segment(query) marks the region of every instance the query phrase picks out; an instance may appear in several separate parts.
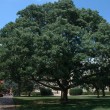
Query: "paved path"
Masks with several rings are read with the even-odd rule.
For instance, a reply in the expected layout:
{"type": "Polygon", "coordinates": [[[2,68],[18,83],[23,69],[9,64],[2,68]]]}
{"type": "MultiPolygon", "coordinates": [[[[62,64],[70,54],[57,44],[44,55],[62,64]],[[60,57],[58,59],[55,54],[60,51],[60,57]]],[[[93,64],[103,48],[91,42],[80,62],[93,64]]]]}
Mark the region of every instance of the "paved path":
{"type": "Polygon", "coordinates": [[[14,106],[12,96],[3,96],[5,97],[0,97],[0,110],[15,110],[15,104],[14,106]]]}

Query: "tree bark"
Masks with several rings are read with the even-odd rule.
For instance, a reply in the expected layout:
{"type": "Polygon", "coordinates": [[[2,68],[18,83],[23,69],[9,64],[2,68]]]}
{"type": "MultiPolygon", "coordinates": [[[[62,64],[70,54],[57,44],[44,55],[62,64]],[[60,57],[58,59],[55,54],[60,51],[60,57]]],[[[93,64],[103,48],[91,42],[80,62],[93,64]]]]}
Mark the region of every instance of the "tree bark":
{"type": "Polygon", "coordinates": [[[31,96],[31,92],[29,92],[28,95],[29,98],[31,96]]]}
{"type": "Polygon", "coordinates": [[[96,88],[97,96],[97,98],[101,97],[99,95],[99,90],[100,89],[96,88]]]}
{"type": "Polygon", "coordinates": [[[110,91],[110,85],[108,87],[109,89],[109,93],[110,91]]]}
{"type": "Polygon", "coordinates": [[[64,89],[66,90],[62,90],[61,93],[61,103],[67,103],[68,102],[68,98],[67,93],[68,95],[68,89],[64,89]]]}
{"type": "Polygon", "coordinates": [[[102,91],[102,96],[105,97],[105,88],[103,86],[102,91]]]}
{"type": "Polygon", "coordinates": [[[16,95],[21,96],[21,84],[19,82],[18,86],[18,90],[17,92],[18,94],[16,95]]]}

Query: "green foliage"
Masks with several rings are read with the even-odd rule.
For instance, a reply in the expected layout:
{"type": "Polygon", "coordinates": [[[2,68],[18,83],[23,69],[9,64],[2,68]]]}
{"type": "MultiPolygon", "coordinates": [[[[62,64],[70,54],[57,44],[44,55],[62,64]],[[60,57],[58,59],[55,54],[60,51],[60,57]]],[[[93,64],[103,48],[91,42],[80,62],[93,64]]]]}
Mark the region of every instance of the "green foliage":
{"type": "Polygon", "coordinates": [[[3,84],[0,84],[0,92],[2,92],[4,88],[3,84]]]}
{"type": "Polygon", "coordinates": [[[53,95],[52,90],[48,88],[42,87],[40,89],[40,94],[43,96],[53,95]]]}
{"type": "Polygon", "coordinates": [[[32,81],[28,80],[27,80],[23,82],[25,83],[23,84],[22,85],[23,91],[28,92],[32,92],[34,88],[34,83],[32,81]]]}
{"type": "Polygon", "coordinates": [[[17,88],[13,88],[13,92],[12,90],[13,94],[13,96],[19,96],[18,91],[18,89],[17,88]]]}
{"type": "Polygon", "coordinates": [[[82,95],[83,91],[81,88],[75,87],[76,88],[71,88],[69,92],[70,95],[82,95]]]}

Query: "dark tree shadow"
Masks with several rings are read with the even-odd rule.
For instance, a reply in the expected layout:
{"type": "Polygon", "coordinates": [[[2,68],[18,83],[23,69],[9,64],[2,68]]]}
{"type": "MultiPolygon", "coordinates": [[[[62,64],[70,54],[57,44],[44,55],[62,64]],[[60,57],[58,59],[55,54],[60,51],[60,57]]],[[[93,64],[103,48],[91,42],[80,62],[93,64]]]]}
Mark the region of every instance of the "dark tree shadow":
{"type": "Polygon", "coordinates": [[[19,110],[36,110],[37,107],[37,110],[92,110],[96,108],[103,108],[104,110],[108,109],[106,110],[110,109],[110,97],[102,98],[91,98],[90,96],[90,99],[69,99],[69,102],[66,104],[61,104],[59,100],[60,99],[35,99],[31,100],[17,99],[15,100],[15,104],[20,105],[22,106],[17,110],[21,109],[19,110]]]}

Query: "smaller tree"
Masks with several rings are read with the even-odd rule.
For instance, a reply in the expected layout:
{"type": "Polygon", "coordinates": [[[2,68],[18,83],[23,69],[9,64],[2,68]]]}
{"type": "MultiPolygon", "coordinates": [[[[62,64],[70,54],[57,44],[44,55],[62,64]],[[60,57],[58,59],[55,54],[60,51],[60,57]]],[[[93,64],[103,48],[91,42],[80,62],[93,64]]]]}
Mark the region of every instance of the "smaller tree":
{"type": "Polygon", "coordinates": [[[21,90],[29,94],[28,95],[30,98],[31,94],[31,93],[34,89],[34,83],[33,82],[29,80],[25,80],[22,85],[23,90],[21,90]]]}

